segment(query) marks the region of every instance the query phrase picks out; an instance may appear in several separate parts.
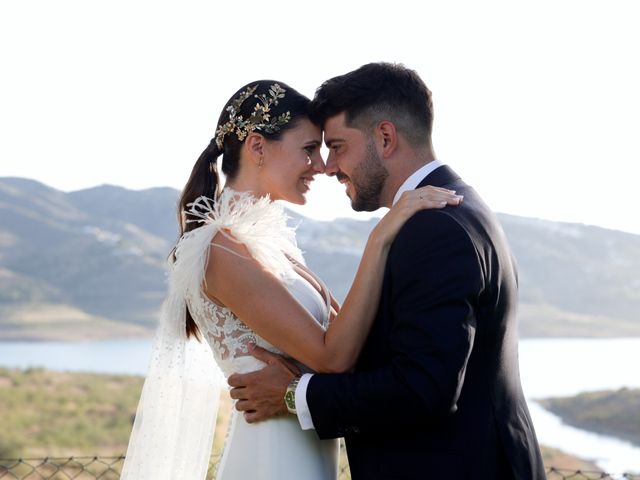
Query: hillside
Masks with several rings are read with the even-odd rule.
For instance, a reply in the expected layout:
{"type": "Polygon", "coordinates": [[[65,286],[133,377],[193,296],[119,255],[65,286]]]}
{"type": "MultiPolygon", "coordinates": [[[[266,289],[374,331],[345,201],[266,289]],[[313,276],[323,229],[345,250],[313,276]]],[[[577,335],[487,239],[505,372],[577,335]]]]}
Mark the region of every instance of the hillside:
{"type": "MultiPolygon", "coordinates": [[[[0,178],[0,339],[105,338],[148,334],[153,325],[165,290],[165,269],[166,257],[177,237],[175,214],[178,191],[166,187],[137,191],[107,185],[65,194],[33,180],[18,178],[0,178]]],[[[640,336],[640,277],[640,236],[594,227],[503,215],[498,215],[518,261],[521,287],[520,330],[523,337],[566,336],[597,337],[640,336]]],[[[292,225],[298,225],[298,240],[310,267],[321,276],[339,299],[344,298],[352,281],[366,237],[375,223],[346,219],[322,223],[290,212],[292,225]]]]}
{"type": "Polygon", "coordinates": [[[570,397],[544,399],[539,401],[542,406],[560,416],[565,423],[587,430],[624,439],[640,447],[640,389],[630,389],[624,388],[616,391],[609,391],[589,392],[570,397]]]}

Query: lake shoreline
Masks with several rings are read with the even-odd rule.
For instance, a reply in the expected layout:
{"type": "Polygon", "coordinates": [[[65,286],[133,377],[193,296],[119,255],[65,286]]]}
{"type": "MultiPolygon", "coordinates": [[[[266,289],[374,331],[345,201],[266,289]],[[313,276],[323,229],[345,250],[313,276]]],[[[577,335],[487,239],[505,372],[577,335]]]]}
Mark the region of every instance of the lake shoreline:
{"type": "Polygon", "coordinates": [[[566,397],[554,397],[536,400],[539,405],[561,418],[563,422],[574,427],[628,442],[635,446],[640,447],[640,405],[640,389],[623,388],[616,390],[601,390],[589,392],[582,392],[577,395],[566,397]]]}

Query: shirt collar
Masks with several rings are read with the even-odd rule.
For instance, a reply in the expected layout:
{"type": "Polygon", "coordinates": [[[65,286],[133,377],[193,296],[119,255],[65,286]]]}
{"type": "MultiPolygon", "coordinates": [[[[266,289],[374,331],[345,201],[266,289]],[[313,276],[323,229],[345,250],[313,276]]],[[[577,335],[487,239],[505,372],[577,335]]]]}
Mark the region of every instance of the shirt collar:
{"type": "Polygon", "coordinates": [[[434,160],[424,165],[408,177],[400,187],[394,197],[393,201],[393,205],[395,205],[399,199],[403,192],[415,189],[424,178],[435,170],[439,167],[444,165],[444,163],[438,160],[434,160]]]}

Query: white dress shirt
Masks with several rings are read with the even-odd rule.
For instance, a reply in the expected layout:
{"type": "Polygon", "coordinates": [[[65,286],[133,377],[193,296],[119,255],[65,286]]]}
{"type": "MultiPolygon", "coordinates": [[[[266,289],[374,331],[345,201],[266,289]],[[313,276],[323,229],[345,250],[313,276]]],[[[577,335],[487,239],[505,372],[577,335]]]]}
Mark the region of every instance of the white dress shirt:
{"type": "MultiPolygon", "coordinates": [[[[295,402],[298,419],[302,429],[304,430],[315,429],[306,398],[306,394],[309,382],[313,374],[303,374],[296,388],[295,395],[295,402]]],[[[395,194],[392,205],[396,204],[403,192],[415,189],[425,177],[444,164],[438,160],[434,160],[421,167],[406,179],[395,194]]]]}

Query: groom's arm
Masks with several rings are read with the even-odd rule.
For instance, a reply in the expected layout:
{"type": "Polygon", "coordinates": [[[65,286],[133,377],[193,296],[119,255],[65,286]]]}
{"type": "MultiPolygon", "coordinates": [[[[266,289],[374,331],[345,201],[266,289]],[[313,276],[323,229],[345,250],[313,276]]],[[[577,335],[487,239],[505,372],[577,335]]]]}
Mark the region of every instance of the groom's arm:
{"type": "MultiPolygon", "coordinates": [[[[359,431],[402,430],[419,427],[454,411],[464,379],[468,359],[474,341],[477,298],[483,287],[484,275],[475,249],[466,231],[444,211],[429,210],[417,213],[402,229],[393,245],[388,262],[393,290],[393,326],[389,336],[392,357],[388,364],[372,371],[343,374],[316,374],[311,378],[306,395],[314,426],[322,438],[331,438],[359,431]]],[[[245,419],[252,424],[286,412],[283,397],[287,386],[294,375],[282,365],[284,359],[258,348],[253,354],[268,365],[262,370],[245,374],[235,374],[229,377],[230,395],[236,402],[235,408],[244,413],[245,419]]]]}
{"type": "Polygon", "coordinates": [[[394,243],[389,259],[391,280],[393,317],[389,340],[392,358],[384,367],[365,372],[315,375],[309,381],[306,398],[315,428],[321,438],[331,438],[360,432],[388,430],[393,431],[419,428],[455,411],[464,380],[467,363],[474,341],[477,299],[483,288],[483,274],[478,255],[468,234],[456,221],[444,212],[426,211],[417,213],[405,226],[394,243]]]}

